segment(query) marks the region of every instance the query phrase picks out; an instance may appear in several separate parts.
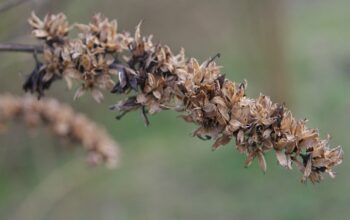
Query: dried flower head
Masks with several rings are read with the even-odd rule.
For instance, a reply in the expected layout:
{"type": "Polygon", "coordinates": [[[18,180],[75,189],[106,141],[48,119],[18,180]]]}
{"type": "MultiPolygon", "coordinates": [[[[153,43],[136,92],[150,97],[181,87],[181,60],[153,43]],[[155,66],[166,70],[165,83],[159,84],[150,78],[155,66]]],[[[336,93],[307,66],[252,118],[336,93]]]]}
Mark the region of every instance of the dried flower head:
{"type": "Polygon", "coordinates": [[[75,113],[71,107],[65,104],[63,104],[54,99],[44,99],[40,101],[31,96],[19,97],[8,94],[4,95],[0,95],[0,127],[5,128],[8,123],[17,120],[24,121],[29,128],[35,128],[39,126],[45,126],[49,128],[52,133],[61,138],[79,143],[84,146],[88,153],[88,161],[92,164],[98,164],[103,163],[110,167],[114,167],[117,162],[118,152],[119,148],[117,144],[105,131],[85,116],[79,113],[75,113]]]}
{"type": "MultiPolygon", "coordinates": [[[[44,41],[44,55],[42,63],[38,62],[35,69],[28,79],[24,86],[25,90],[36,91],[41,95],[43,90],[48,88],[55,78],[64,78],[70,86],[72,80],[80,81],[82,85],[76,93],[75,98],[79,97],[87,90],[92,91],[92,96],[99,102],[103,96],[100,90],[106,89],[117,94],[129,94],[128,98],[110,107],[120,113],[119,118],[130,111],[140,110],[147,125],[148,123],[147,114],[152,114],[164,110],[173,110],[184,113],[181,117],[187,122],[194,123],[199,126],[192,134],[202,140],[214,139],[213,149],[229,143],[233,138],[236,142],[236,149],[247,156],[245,165],[249,166],[256,157],[261,168],[265,172],[267,167],[264,155],[271,150],[275,151],[276,158],[280,165],[289,169],[295,164],[303,174],[302,180],[321,181],[323,173],[327,173],[334,177],[333,168],[342,162],[343,152],[341,147],[329,148],[328,139],[322,141],[317,130],[307,128],[304,120],[299,121],[294,118],[289,110],[282,105],[273,103],[268,96],[262,95],[255,99],[248,98],[245,94],[248,82],[236,83],[227,79],[215,62],[219,54],[201,63],[194,58],[186,58],[183,48],[178,54],[174,54],[168,46],[159,44],[153,44],[151,35],[147,37],[141,35],[139,23],[133,36],[127,32],[118,32],[116,20],[111,21],[96,14],[89,25],[79,24],[74,25],[80,31],[78,38],[72,39],[67,38],[63,35],[56,35],[56,39],[44,37],[52,34],[33,34],[44,41]]],[[[36,31],[41,23],[49,23],[46,17],[43,22],[33,14],[30,23],[36,31]]]]}
{"type": "Polygon", "coordinates": [[[29,24],[33,27],[33,35],[38,38],[41,39],[45,40],[47,42],[59,42],[67,36],[70,28],[65,15],[62,13],[56,14],[58,15],[50,14],[45,16],[44,20],[40,20],[35,14],[33,11],[31,16],[28,20],[29,24]]]}

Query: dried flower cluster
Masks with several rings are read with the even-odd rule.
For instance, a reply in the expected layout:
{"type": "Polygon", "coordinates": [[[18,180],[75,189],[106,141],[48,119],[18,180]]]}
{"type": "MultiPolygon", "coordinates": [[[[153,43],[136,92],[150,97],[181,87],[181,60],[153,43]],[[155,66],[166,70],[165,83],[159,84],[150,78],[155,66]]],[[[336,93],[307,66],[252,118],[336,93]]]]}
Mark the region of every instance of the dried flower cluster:
{"type": "Polygon", "coordinates": [[[328,139],[322,141],[317,130],[307,128],[304,120],[298,121],[292,116],[291,112],[282,105],[272,103],[269,97],[262,95],[255,99],[245,97],[246,82],[238,84],[227,79],[220,71],[214,60],[216,56],[207,60],[201,64],[194,58],[186,59],[183,48],[179,54],[174,54],[167,45],[152,44],[152,36],[147,37],[141,36],[139,24],[133,37],[127,32],[118,32],[116,20],[111,21],[98,15],[94,16],[92,20],[88,25],[78,24],[69,27],[63,14],[55,15],[47,15],[43,21],[38,18],[33,14],[29,21],[33,29],[33,34],[44,41],[44,48],[43,63],[37,62],[37,66],[24,85],[24,90],[37,91],[41,96],[43,91],[48,88],[53,80],[59,78],[65,78],[70,87],[72,80],[78,80],[83,84],[76,93],[75,97],[79,97],[87,90],[92,91],[92,96],[99,102],[103,96],[100,89],[108,89],[113,93],[130,95],[127,99],[119,102],[110,108],[121,113],[119,117],[130,111],[140,109],[144,117],[146,124],[148,124],[147,113],[151,114],[167,109],[183,112],[182,118],[187,122],[194,123],[200,126],[192,134],[202,139],[214,139],[213,150],[235,138],[237,150],[247,155],[246,166],[250,165],[256,157],[262,170],[266,172],[266,164],[264,155],[267,151],[274,150],[278,163],[291,170],[293,162],[303,174],[302,181],[310,180],[314,182],[319,182],[325,172],[334,177],[332,168],[342,162],[343,152],[341,147],[329,148],[328,139]],[[78,38],[73,39],[66,37],[70,28],[77,28],[79,32],[78,38]],[[116,74],[117,82],[112,81],[116,74]]]}
{"type": "Polygon", "coordinates": [[[44,99],[40,101],[31,96],[20,97],[7,94],[5,95],[0,95],[0,127],[5,128],[8,123],[17,120],[24,121],[27,126],[31,128],[35,128],[39,126],[46,126],[58,137],[82,144],[88,152],[88,161],[92,164],[99,164],[104,163],[109,167],[113,167],[116,165],[118,153],[118,145],[108,136],[106,132],[85,116],[79,113],[75,113],[69,105],[63,104],[54,99],[44,99]]]}

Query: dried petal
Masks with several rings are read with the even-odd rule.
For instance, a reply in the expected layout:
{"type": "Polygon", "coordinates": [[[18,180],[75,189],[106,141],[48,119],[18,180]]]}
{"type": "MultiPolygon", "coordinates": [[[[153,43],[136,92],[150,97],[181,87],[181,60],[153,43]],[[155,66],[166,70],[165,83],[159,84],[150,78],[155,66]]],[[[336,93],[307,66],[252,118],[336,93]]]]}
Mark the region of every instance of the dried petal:
{"type": "Polygon", "coordinates": [[[262,152],[260,150],[257,155],[258,157],[259,167],[260,165],[261,170],[265,173],[267,169],[266,161],[264,156],[262,152]]]}

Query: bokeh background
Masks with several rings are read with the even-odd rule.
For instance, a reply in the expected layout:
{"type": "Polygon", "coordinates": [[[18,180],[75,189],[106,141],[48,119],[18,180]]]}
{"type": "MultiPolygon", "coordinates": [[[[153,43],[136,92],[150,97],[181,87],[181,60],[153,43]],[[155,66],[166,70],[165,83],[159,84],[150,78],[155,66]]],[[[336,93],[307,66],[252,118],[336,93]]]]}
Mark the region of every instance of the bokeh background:
{"type": "MultiPolygon", "coordinates": [[[[88,95],[72,103],[73,91],[68,91],[64,82],[55,83],[47,95],[72,104],[75,109],[85,113],[107,129],[122,146],[122,166],[116,170],[108,170],[102,167],[92,168],[86,165],[83,151],[78,148],[65,147],[47,131],[29,132],[21,125],[14,124],[7,133],[0,135],[0,219],[52,220],[65,219],[135,220],[196,219],[349,219],[350,189],[350,164],[346,157],[349,145],[350,103],[349,93],[350,79],[350,0],[217,0],[168,1],[160,0],[100,0],[62,0],[58,1],[36,0],[27,2],[0,14],[0,42],[35,43],[26,21],[33,9],[41,16],[49,12],[64,12],[71,21],[86,23],[97,12],[118,20],[120,29],[133,32],[139,21],[143,20],[143,34],[154,34],[155,40],[170,45],[175,52],[183,46],[189,55],[203,60],[219,52],[223,55],[218,61],[229,78],[236,81],[248,80],[248,95],[255,98],[261,92],[270,96],[274,101],[285,102],[297,118],[308,118],[310,127],[318,127],[322,135],[332,134],[332,144],[344,146],[345,158],[343,164],[336,169],[338,176],[334,180],[327,177],[320,185],[304,184],[299,183],[300,173],[295,169],[289,172],[277,165],[273,152],[267,156],[268,170],[265,175],[260,171],[256,162],[248,169],[243,167],[244,157],[234,149],[234,142],[212,153],[210,141],[203,141],[189,136],[194,127],[178,119],[176,113],[164,112],[150,117],[151,126],[146,129],[138,112],[129,114],[120,121],[114,120],[115,113],[108,111],[108,106],[121,98],[111,94],[99,106],[88,95]]],[[[0,92],[23,94],[21,90],[22,76],[30,71],[34,64],[30,54],[0,53],[0,92]]]]}

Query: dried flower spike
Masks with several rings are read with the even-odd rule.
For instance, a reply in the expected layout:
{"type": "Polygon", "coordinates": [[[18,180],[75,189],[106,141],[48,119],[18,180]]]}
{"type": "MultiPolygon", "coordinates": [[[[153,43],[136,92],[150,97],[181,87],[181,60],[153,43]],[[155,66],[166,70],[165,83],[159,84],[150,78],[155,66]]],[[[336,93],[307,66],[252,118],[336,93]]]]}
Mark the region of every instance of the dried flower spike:
{"type": "MultiPolygon", "coordinates": [[[[255,99],[248,98],[245,94],[247,83],[236,83],[227,79],[215,62],[217,55],[200,64],[195,58],[186,58],[183,48],[178,54],[174,54],[168,46],[159,44],[153,44],[151,36],[146,37],[141,35],[139,23],[133,36],[127,32],[118,32],[116,20],[110,21],[99,14],[93,17],[92,21],[89,25],[79,24],[74,25],[80,32],[77,38],[71,39],[65,36],[67,32],[58,30],[67,30],[66,19],[60,19],[54,25],[47,16],[43,22],[33,14],[30,23],[34,30],[34,35],[38,38],[44,40],[44,52],[42,64],[39,63],[24,85],[24,90],[37,91],[41,96],[44,89],[48,89],[54,79],[64,78],[70,87],[73,79],[83,83],[76,93],[75,98],[79,97],[89,89],[96,101],[100,101],[103,96],[100,90],[109,90],[113,93],[130,95],[127,99],[121,101],[110,108],[120,113],[119,119],[129,111],[140,110],[148,125],[147,114],[152,114],[164,110],[173,110],[184,113],[181,117],[186,121],[198,125],[193,135],[205,140],[214,139],[213,149],[229,143],[233,138],[236,142],[236,149],[247,156],[245,165],[249,166],[256,157],[261,168],[265,172],[267,167],[264,155],[269,151],[273,150],[280,165],[289,169],[295,164],[303,174],[302,181],[320,182],[323,173],[327,173],[333,178],[333,168],[342,162],[343,152],[341,147],[331,148],[328,143],[328,139],[322,141],[317,130],[307,128],[304,120],[299,121],[294,118],[289,110],[282,105],[273,103],[268,96],[262,95],[255,99]]],[[[63,15],[54,15],[59,18],[63,15]]]]}
{"type": "Polygon", "coordinates": [[[92,164],[98,164],[103,163],[110,167],[114,167],[118,160],[118,152],[119,148],[117,144],[103,129],[99,127],[85,116],[74,112],[70,106],[61,103],[54,99],[44,99],[40,101],[31,96],[19,97],[8,94],[4,95],[0,95],[0,127],[5,128],[8,123],[16,120],[24,121],[29,128],[35,128],[39,126],[46,126],[58,137],[79,143],[84,146],[88,153],[88,161],[92,164]]]}

